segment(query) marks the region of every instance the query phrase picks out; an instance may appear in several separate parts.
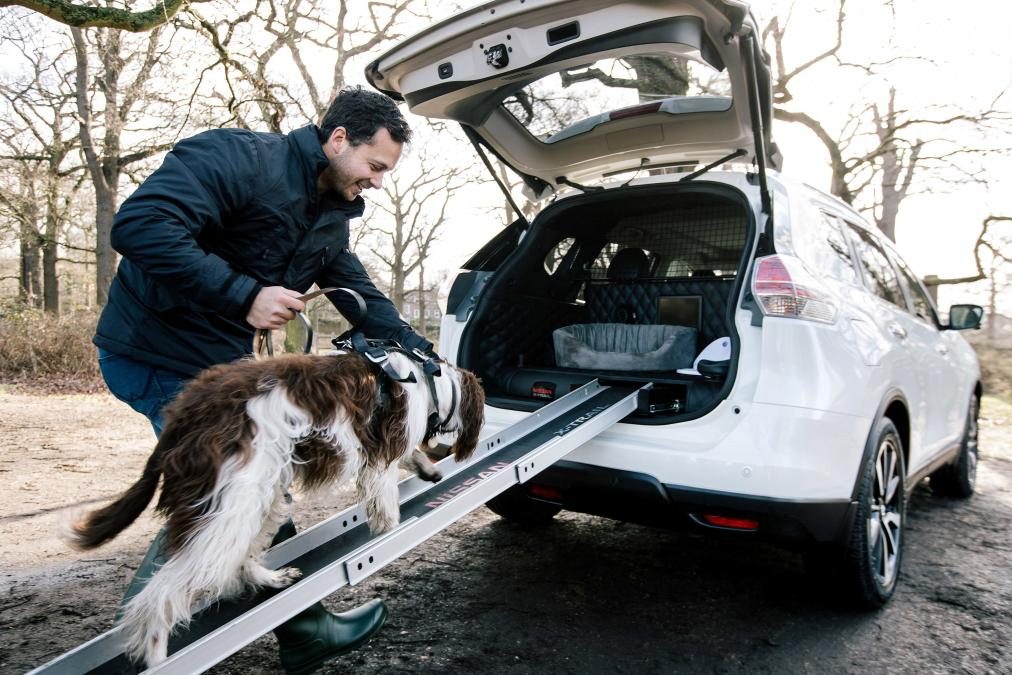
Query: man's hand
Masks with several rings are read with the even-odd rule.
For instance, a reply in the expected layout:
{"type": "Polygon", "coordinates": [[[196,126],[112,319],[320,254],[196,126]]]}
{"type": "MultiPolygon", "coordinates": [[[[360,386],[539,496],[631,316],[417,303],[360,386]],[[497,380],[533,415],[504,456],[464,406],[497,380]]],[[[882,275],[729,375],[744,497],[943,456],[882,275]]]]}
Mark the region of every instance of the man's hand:
{"type": "Polygon", "coordinates": [[[256,329],[279,329],[287,322],[295,318],[295,313],[304,310],[306,304],[299,299],[302,294],[297,291],[278,286],[264,287],[257,295],[245,320],[256,329]]]}

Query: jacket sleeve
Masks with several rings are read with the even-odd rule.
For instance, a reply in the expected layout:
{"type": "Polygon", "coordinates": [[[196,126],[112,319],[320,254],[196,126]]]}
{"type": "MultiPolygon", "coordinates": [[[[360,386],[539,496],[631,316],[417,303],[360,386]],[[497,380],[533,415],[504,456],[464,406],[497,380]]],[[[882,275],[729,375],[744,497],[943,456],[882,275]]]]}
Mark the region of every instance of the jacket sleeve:
{"type": "Polygon", "coordinates": [[[112,247],[163,286],[195,303],[242,322],[261,287],[254,279],[237,271],[223,259],[202,249],[196,240],[202,232],[222,227],[229,215],[237,211],[256,194],[258,177],[264,175],[259,154],[251,136],[247,133],[217,130],[203,133],[178,143],[166,157],[162,165],[123,203],[115,218],[111,234],[112,247]]]}
{"type": "MultiPolygon", "coordinates": [[[[358,257],[347,248],[342,248],[328,266],[324,277],[318,285],[344,287],[355,291],[363,297],[367,310],[367,318],[361,329],[367,338],[381,338],[394,339],[407,349],[417,349],[426,353],[432,353],[432,343],[414,331],[401,317],[393,303],[375,286],[358,257]]],[[[356,303],[344,293],[332,293],[327,296],[338,310],[351,321],[356,321],[358,310],[356,303]]]]}

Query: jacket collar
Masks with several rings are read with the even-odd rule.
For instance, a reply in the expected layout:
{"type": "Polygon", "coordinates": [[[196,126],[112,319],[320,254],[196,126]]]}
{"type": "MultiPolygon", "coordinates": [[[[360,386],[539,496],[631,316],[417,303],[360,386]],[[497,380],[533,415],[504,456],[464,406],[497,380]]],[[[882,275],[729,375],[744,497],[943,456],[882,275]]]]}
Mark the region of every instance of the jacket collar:
{"type": "MultiPolygon", "coordinates": [[[[329,166],[329,161],[322,149],[322,145],[319,139],[319,130],[316,125],[310,124],[291,132],[288,136],[290,143],[294,144],[304,176],[306,192],[314,203],[321,200],[317,185],[318,176],[329,166]]],[[[335,196],[325,195],[322,202],[327,210],[340,210],[346,213],[349,218],[361,217],[364,212],[365,204],[364,200],[360,195],[350,202],[335,196]]]]}

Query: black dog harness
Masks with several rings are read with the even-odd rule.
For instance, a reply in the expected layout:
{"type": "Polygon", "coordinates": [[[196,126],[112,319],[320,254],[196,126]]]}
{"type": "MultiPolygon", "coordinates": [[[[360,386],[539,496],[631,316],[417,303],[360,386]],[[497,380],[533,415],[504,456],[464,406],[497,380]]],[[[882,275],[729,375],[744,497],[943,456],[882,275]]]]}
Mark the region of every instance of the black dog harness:
{"type": "Polygon", "coordinates": [[[389,355],[394,352],[402,354],[421,365],[433,407],[428,416],[426,433],[423,442],[427,442],[434,436],[449,430],[447,426],[458,404],[458,392],[452,378],[449,378],[452,393],[451,400],[446,416],[441,418],[439,412],[439,401],[434,378],[442,376],[442,369],[438,360],[416,349],[408,350],[395,340],[368,339],[357,329],[365,320],[367,310],[364,300],[357,292],[347,288],[325,289],[343,291],[354,297],[358,305],[359,316],[350,329],[331,341],[336,349],[359,354],[369,361],[381,376],[378,380],[380,406],[388,398],[388,382],[409,383],[417,382],[414,372],[408,373],[406,377],[397,372],[390,362],[389,355]]]}

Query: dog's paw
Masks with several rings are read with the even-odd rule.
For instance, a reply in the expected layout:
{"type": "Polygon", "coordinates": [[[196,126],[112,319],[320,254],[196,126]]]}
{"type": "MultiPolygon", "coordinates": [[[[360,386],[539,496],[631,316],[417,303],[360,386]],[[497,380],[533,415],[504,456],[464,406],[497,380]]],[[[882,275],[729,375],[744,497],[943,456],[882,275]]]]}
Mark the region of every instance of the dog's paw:
{"type": "Polygon", "coordinates": [[[386,533],[394,529],[399,524],[399,516],[388,516],[376,514],[368,517],[370,532],[375,535],[386,533]]]}
{"type": "Polygon", "coordinates": [[[286,567],[273,571],[271,575],[272,581],[268,584],[264,584],[274,588],[283,588],[290,585],[302,577],[303,573],[300,569],[293,567],[286,567]]]}
{"type": "Polygon", "coordinates": [[[431,470],[425,473],[419,473],[418,476],[424,480],[429,482],[436,483],[440,482],[443,478],[442,473],[437,469],[433,467],[431,470]]]}
{"type": "Polygon", "coordinates": [[[426,481],[435,483],[440,481],[443,477],[441,472],[425,452],[418,448],[414,448],[408,456],[401,461],[401,467],[411,471],[420,478],[426,481]]]}

